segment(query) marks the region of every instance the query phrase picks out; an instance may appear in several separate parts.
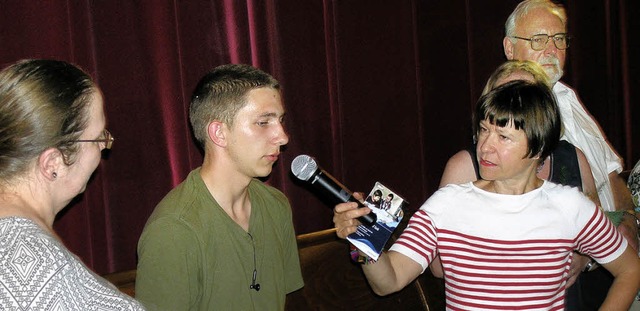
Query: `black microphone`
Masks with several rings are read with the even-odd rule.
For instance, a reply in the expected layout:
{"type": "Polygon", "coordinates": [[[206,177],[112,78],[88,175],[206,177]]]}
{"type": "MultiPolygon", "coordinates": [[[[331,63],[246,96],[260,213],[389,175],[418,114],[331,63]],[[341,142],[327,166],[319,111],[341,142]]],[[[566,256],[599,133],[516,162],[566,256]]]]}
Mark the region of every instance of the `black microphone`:
{"type": "Polygon", "coordinates": [[[257,266],[255,245],[253,237],[249,232],[248,235],[250,237],[253,250],[253,254],[254,268],[252,276],[252,282],[249,287],[249,289],[254,289],[252,290],[259,291],[260,289],[260,284],[256,284],[257,276],[257,266]]]}
{"type": "MultiPolygon", "coordinates": [[[[307,155],[298,155],[293,161],[291,165],[291,171],[298,179],[309,182],[312,185],[326,194],[330,195],[340,203],[355,202],[359,204],[359,207],[365,207],[362,203],[353,197],[352,193],[332,176],[322,169],[321,169],[313,158],[307,155]]],[[[360,222],[367,225],[372,225],[376,223],[377,219],[376,214],[372,212],[359,218],[360,222]]]]}
{"type": "Polygon", "coordinates": [[[249,287],[249,289],[254,289],[255,291],[259,291],[260,289],[260,284],[256,284],[256,282],[257,270],[255,269],[254,268],[252,280],[252,284],[249,287]]]}

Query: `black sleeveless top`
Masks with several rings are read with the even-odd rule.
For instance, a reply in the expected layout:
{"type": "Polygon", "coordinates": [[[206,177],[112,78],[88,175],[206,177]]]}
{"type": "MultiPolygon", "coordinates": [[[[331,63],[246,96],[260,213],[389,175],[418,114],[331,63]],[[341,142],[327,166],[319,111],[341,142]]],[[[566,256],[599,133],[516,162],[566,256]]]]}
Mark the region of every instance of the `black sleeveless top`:
{"type": "MultiPolygon", "coordinates": [[[[581,192],[582,190],[582,184],[580,170],[575,146],[568,142],[561,139],[556,148],[552,153],[550,157],[550,174],[548,180],[555,183],[574,187],[578,187],[581,192]]],[[[467,150],[471,155],[477,179],[481,180],[477,159],[476,146],[475,144],[467,150]]]]}

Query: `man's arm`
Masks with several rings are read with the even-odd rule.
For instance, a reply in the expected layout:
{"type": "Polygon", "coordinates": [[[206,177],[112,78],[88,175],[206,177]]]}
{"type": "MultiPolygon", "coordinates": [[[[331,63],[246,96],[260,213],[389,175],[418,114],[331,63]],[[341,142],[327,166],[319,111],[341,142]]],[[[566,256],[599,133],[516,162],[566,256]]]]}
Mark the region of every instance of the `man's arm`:
{"type": "MultiPolygon", "coordinates": [[[[624,180],[616,171],[609,173],[609,179],[611,184],[612,192],[614,197],[615,207],[617,211],[628,211],[635,214],[634,207],[630,191],[627,186],[626,182],[624,180]]],[[[637,254],[639,249],[638,240],[638,226],[635,218],[631,217],[625,216],[618,227],[619,232],[623,235],[631,247],[637,254]]]]}
{"type": "Polygon", "coordinates": [[[283,264],[287,267],[285,270],[285,279],[286,293],[288,294],[304,286],[304,283],[301,270],[298,249],[293,222],[291,208],[287,200],[286,207],[286,217],[282,220],[283,234],[283,245],[284,253],[283,264]]]}
{"type": "Polygon", "coordinates": [[[172,220],[158,219],[156,221],[146,226],[139,242],[138,249],[138,259],[136,285],[136,298],[149,310],[187,310],[191,308],[200,295],[197,289],[197,270],[201,265],[200,258],[199,243],[185,227],[172,220]]]}
{"type": "Polygon", "coordinates": [[[626,182],[618,173],[614,171],[609,174],[609,179],[611,186],[616,210],[631,210],[634,208],[632,199],[630,191],[627,186],[626,182]]]}

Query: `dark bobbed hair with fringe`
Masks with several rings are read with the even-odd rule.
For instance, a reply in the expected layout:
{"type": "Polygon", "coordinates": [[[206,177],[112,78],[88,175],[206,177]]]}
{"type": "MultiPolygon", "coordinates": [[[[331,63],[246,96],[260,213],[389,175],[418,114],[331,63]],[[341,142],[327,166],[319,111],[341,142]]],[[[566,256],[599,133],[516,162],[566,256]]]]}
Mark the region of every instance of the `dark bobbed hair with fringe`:
{"type": "Polygon", "coordinates": [[[480,122],[486,120],[491,124],[501,127],[513,126],[517,130],[523,130],[527,138],[528,146],[528,153],[524,156],[531,158],[538,156],[542,162],[557,146],[561,132],[561,122],[555,97],[548,86],[542,83],[533,83],[520,80],[515,80],[507,83],[496,88],[484,95],[478,100],[475,113],[473,117],[473,129],[475,136],[479,134],[480,122]]]}

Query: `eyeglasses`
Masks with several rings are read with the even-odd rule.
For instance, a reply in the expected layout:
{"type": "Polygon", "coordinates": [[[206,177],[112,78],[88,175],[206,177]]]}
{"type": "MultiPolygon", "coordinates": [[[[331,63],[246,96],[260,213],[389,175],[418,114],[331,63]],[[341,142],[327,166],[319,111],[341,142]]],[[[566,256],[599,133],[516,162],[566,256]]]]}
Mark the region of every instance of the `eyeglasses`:
{"type": "Polygon", "coordinates": [[[102,134],[101,136],[102,138],[91,140],[73,140],[69,142],[96,142],[104,144],[104,149],[111,149],[112,146],[115,139],[107,129],[104,129],[102,134]]]}
{"type": "Polygon", "coordinates": [[[540,51],[545,49],[550,38],[553,38],[553,42],[556,48],[560,50],[568,49],[571,37],[564,33],[557,33],[557,34],[550,36],[546,34],[540,34],[534,35],[530,38],[526,38],[515,36],[511,36],[514,38],[529,41],[532,49],[536,51],[540,51]]]}

